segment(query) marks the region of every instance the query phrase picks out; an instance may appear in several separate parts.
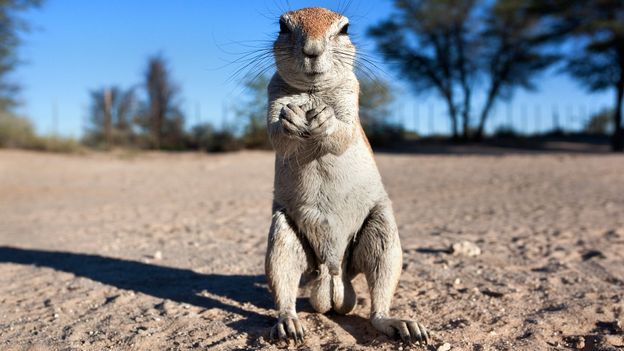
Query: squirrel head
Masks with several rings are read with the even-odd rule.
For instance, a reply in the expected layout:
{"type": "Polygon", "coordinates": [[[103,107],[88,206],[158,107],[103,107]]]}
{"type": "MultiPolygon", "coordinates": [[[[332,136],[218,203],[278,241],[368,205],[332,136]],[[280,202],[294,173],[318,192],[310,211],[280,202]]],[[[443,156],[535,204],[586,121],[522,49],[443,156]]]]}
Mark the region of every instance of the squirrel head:
{"type": "Polygon", "coordinates": [[[273,50],[278,73],[287,84],[302,90],[320,90],[339,85],[347,74],[352,74],[356,51],[354,46],[349,37],[348,29],[349,19],[337,13],[323,8],[311,7],[285,13],[279,19],[280,30],[278,36],[273,45],[273,50]]]}

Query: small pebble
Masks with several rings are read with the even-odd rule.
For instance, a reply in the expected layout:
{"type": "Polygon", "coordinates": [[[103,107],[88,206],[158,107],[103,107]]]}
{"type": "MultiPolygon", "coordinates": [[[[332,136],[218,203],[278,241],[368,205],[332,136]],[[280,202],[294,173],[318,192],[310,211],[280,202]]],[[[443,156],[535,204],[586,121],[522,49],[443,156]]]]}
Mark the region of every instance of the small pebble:
{"type": "Polygon", "coordinates": [[[437,348],[437,351],[447,351],[451,350],[451,345],[449,343],[445,343],[443,344],[437,348]]]}
{"type": "Polygon", "coordinates": [[[469,257],[473,257],[477,256],[481,254],[481,249],[475,244],[469,241],[463,241],[456,243],[452,244],[450,250],[453,255],[465,256],[469,257]]]}

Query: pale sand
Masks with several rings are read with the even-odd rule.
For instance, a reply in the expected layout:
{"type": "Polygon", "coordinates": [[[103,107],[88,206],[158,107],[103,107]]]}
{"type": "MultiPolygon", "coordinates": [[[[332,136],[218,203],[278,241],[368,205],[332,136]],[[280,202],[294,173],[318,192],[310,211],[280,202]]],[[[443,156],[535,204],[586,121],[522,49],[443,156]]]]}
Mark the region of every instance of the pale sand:
{"type": "MultiPolygon", "coordinates": [[[[73,156],[0,151],[0,350],[102,350],[277,349],[265,339],[274,319],[273,304],[264,279],[264,258],[270,215],[274,155],[268,152],[246,152],[222,155],[188,154],[95,155],[73,156]]],[[[564,350],[584,336],[585,350],[620,350],[624,345],[621,328],[624,306],[624,157],[601,155],[423,156],[377,154],[378,164],[394,206],[404,248],[404,269],[393,306],[395,316],[418,319],[435,333],[435,347],[446,341],[456,350],[564,350]],[[475,241],[483,253],[476,257],[453,256],[444,251],[453,243],[463,240],[475,241]]],[[[402,345],[379,335],[367,322],[370,301],[363,277],[355,279],[359,297],[355,312],[347,316],[314,314],[305,296],[300,299],[299,314],[309,331],[304,349],[396,349],[402,345]]]]}

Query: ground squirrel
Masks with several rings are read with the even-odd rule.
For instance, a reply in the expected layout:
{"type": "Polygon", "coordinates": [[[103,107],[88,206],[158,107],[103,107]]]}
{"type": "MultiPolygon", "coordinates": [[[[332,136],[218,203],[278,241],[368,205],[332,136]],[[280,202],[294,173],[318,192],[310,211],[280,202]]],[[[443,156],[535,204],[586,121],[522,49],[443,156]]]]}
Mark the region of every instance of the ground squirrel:
{"type": "Polygon", "coordinates": [[[268,132],[276,154],[273,211],[266,258],[266,273],[279,315],[277,322],[271,331],[271,338],[302,341],[306,329],[297,317],[295,306],[300,280],[303,274],[312,274],[311,305],[321,314],[332,309],[341,314],[349,313],[355,306],[356,298],[351,282],[358,273],[365,273],[371,296],[371,322],[376,329],[389,336],[399,335],[403,341],[429,342],[429,334],[422,325],[414,321],[391,318],[389,314],[390,304],[402,269],[402,251],[390,201],[384,188],[369,145],[360,123],[358,113],[359,84],[353,69],[356,50],[349,37],[347,17],[323,8],[306,8],[283,14],[280,19],[280,32],[273,45],[277,71],[269,83],[268,132]]]}

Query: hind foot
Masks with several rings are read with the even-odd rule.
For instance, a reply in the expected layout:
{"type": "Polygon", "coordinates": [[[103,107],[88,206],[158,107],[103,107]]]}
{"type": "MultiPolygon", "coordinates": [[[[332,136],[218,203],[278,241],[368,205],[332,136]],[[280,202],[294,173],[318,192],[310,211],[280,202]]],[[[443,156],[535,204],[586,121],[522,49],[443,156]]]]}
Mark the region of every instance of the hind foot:
{"type": "Polygon", "coordinates": [[[375,316],[371,320],[374,327],[379,331],[390,337],[394,338],[398,335],[402,341],[410,344],[418,341],[421,344],[430,344],[430,339],[429,332],[421,324],[411,320],[404,320],[391,318],[387,318],[375,316]]]}
{"type": "Polygon", "coordinates": [[[270,338],[275,341],[286,341],[293,340],[297,343],[303,342],[305,336],[306,330],[303,324],[301,323],[296,315],[287,314],[279,317],[277,322],[272,328],[270,334],[270,338]]]}

